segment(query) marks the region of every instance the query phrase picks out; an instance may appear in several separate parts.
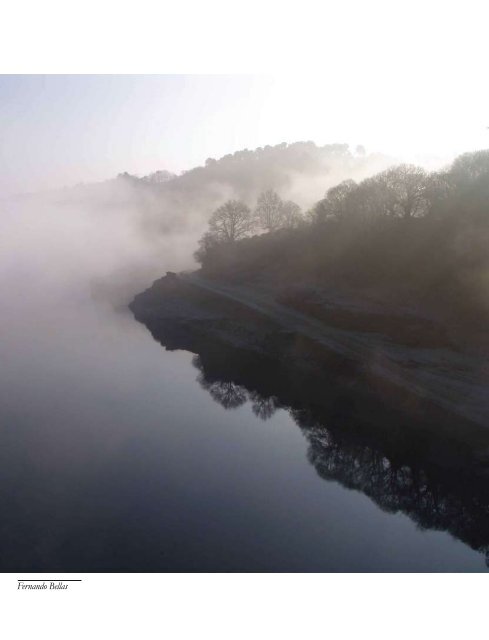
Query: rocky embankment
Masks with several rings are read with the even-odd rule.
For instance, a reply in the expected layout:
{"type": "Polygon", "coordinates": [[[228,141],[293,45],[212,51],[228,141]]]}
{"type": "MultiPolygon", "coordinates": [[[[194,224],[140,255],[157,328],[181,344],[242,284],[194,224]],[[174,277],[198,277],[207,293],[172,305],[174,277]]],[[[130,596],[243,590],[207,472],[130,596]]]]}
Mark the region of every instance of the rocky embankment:
{"type": "MultiPolygon", "coordinates": [[[[378,309],[370,313],[347,308],[340,302],[312,310],[293,304],[285,304],[287,296],[283,291],[274,296],[272,292],[208,280],[196,274],[178,275],[169,273],[135,298],[130,306],[136,317],[151,330],[164,331],[168,341],[185,342],[189,350],[206,340],[257,353],[280,362],[283,367],[318,376],[327,376],[329,380],[355,388],[359,393],[381,399],[383,403],[425,412],[433,406],[480,426],[489,428],[488,370],[485,357],[451,345],[444,329],[418,323],[419,327],[407,331],[401,327],[399,318],[394,319],[391,312],[383,318],[378,309]]],[[[412,328],[412,319],[405,325],[412,328]]]]}

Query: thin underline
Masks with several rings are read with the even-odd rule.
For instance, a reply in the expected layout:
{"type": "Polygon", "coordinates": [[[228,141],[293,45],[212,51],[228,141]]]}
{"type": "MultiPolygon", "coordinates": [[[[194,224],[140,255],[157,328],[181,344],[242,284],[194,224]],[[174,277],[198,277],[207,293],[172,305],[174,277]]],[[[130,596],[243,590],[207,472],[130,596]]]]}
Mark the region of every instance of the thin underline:
{"type": "Polygon", "coordinates": [[[73,581],[77,581],[81,582],[83,580],[79,579],[27,579],[18,579],[19,582],[24,582],[43,581],[59,581],[64,582],[73,581]]]}

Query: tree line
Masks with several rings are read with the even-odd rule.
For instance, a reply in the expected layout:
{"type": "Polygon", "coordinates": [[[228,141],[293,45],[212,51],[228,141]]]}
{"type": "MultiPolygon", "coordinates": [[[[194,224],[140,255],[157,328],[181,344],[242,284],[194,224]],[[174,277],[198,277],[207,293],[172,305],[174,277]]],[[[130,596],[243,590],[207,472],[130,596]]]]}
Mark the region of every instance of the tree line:
{"type": "Polygon", "coordinates": [[[461,217],[468,213],[467,207],[472,208],[475,201],[482,214],[487,213],[487,206],[489,166],[489,150],[463,154],[458,157],[449,168],[442,171],[429,173],[420,167],[407,164],[402,164],[383,171],[357,184],[352,180],[346,180],[328,190],[324,198],[317,203],[312,211],[313,221],[322,222],[330,218],[340,218],[344,216],[350,216],[366,220],[378,218],[398,217],[406,219],[446,213],[455,205],[461,217]]]}

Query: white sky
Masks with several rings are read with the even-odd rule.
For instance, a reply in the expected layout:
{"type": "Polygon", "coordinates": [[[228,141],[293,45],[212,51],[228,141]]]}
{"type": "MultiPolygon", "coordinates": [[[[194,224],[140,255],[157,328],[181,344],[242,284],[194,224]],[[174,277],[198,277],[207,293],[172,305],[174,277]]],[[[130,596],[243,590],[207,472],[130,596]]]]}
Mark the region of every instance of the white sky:
{"type": "MultiPolygon", "coordinates": [[[[251,3],[246,11],[236,17],[226,4],[212,0],[208,6],[219,4],[220,16],[235,22],[232,29],[199,30],[200,5],[193,5],[192,21],[185,12],[186,1],[181,2],[174,17],[186,31],[184,40],[178,27],[161,31],[163,22],[146,20],[144,37],[128,48],[126,43],[119,65],[125,70],[183,69],[203,67],[214,71],[279,69],[266,75],[120,76],[0,76],[0,193],[50,188],[80,182],[106,179],[124,170],[141,175],[158,169],[180,171],[239,149],[300,140],[313,140],[318,144],[345,142],[417,161],[447,160],[462,151],[489,147],[489,101],[487,63],[487,22],[472,2],[328,2],[321,17],[311,13],[311,2],[304,0],[302,5],[271,2],[269,13],[251,3]],[[137,49],[145,54],[156,38],[173,53],[170,62],[131,63],[137,49]]],[[[95,30],[86,53],[100,45],[100,34],[95,30]]],[[[120,20],[134,20],[134,13],[126,15],[121,7],[120,20]]],[[[86,33],[81,22],[75,39],[86,33]]],[[[31,26],[27,37],[36,38],[36,30],[31,26]]],[[[64,59],[53,44],[56,61],[64,59]]]]}

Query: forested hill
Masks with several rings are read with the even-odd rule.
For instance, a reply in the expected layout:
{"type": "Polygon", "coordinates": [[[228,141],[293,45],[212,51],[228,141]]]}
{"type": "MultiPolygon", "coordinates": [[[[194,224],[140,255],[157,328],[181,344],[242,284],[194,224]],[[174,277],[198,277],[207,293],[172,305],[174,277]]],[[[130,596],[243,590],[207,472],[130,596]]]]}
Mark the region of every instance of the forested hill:
{"type": "MultiPolygon", "coordinates": [[[[489,150],[461,154],[446,170],[430,173],[411,165],[394,166],[362,181],[346,180],[328,189],[327,194],[304,214],[298,215],[290,222],[289,209],[292,203],[285,203],[271,190],[261,195],[252,209],[237,201],[226,202],[211,215],[208,231],[201,240],[196,256],[208,276],[249,283],[267,281],[277,287],[329,287],[355,289],[357,298],[368,291],[379,294],[384,303],[389,300],[428,312],[439,312],[460,326],[467,326],[486,335],[489,318],[489,150]]],[[[308,304],[315,298],[308,294],[308,304]]]]}
{"type": "Polygon", "coordinates": [[[330,186],[349,178],[360,180],[394,163],[393,159],[378,153],[367,154],[361,146],[351,150],[346,144],[334,144],[318,146],[312,142],[297,142],[290,144],[285,143],[251,150],[241,150],[218,159],[208,158],[204,165],[175,175],[165,171],[158,171],[148,176],[138,177],[125,172],[114,179],[103,183],[81,185],[63,191],[60,197],[65,200],[114,207],[128,205],[137,207],[144,215],[144,222],[156,232],[178,230],[201,234],[211,213],[225,199],[239,199],[251,206],[261,191],[268,189],[276,190],[284,200],[295,200],[302,208],[307,208],[320,198],[330,186]]]}

